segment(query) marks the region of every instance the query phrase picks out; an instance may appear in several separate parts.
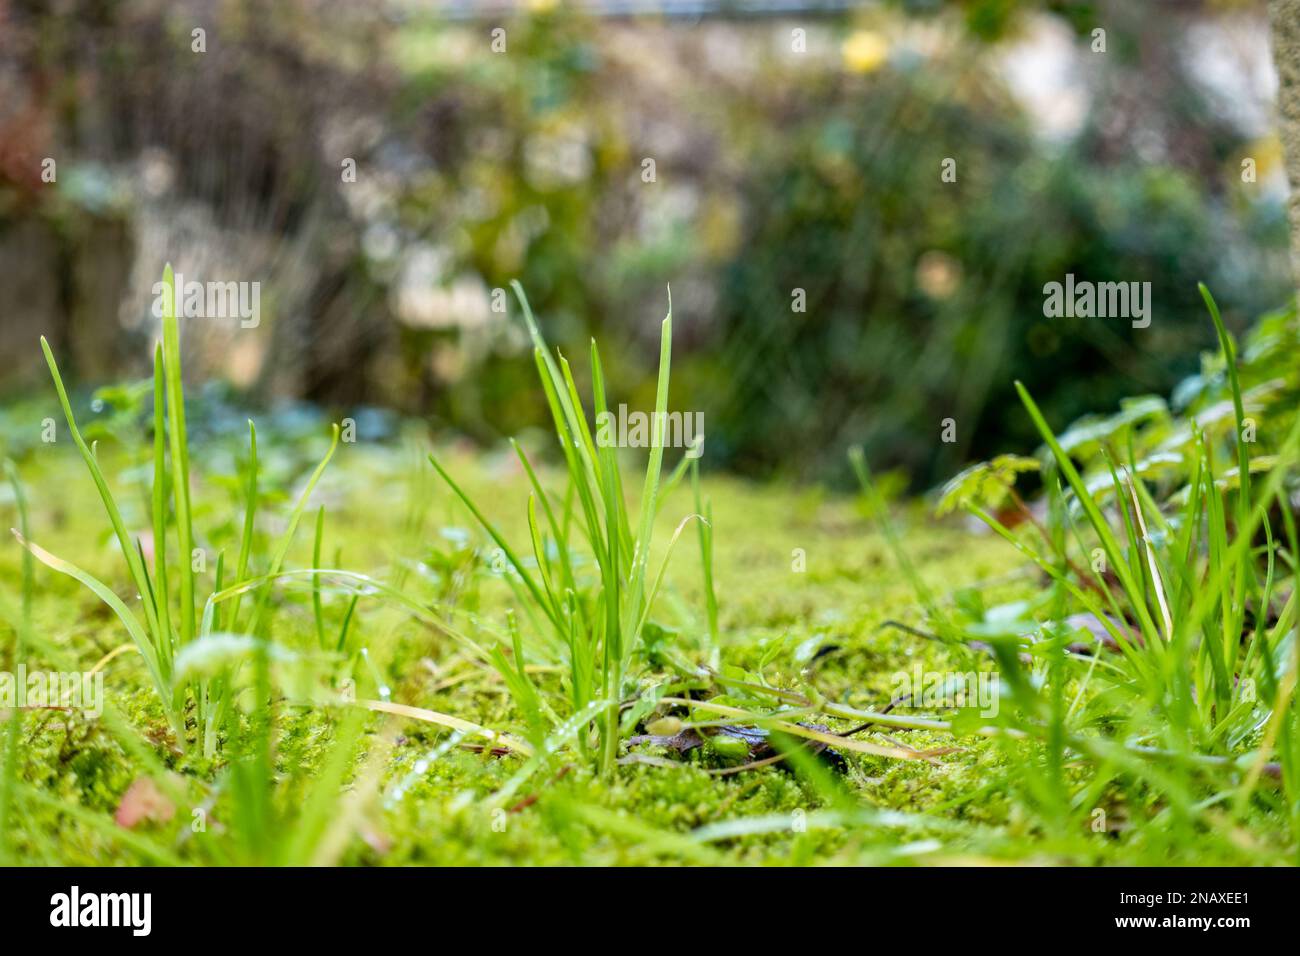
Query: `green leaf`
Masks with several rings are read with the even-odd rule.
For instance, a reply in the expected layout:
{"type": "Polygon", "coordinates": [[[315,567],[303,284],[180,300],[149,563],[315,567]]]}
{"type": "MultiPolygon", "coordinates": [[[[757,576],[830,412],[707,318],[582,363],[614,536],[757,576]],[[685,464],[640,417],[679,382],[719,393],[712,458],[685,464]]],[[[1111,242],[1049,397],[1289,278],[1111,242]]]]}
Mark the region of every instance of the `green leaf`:
{"type": "Polygon", "coordinates": [[[981,462],[962,471],[944,485],[936,514],[941,516],[959,508],[963,510],[973,505],[990,510],[997,510],[1014,486],[1019,474],[1040,469],[1040,462],[1036,459],[1005,453],[987,462],[981,462]]]}

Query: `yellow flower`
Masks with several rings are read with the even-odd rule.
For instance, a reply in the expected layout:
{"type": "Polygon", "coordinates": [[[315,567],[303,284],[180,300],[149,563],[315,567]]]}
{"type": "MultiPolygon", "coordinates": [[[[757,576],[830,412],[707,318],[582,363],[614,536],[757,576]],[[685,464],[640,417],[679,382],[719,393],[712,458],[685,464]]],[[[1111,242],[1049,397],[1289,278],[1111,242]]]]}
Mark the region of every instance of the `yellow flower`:
{"type": "Polygon", "coordinates": [[[1254,174],[1258,180],[1264,180],[1284,162],[1281,144],[1276,136],[1269,135],[1253,141],[1246,146],[1242,157],[1233,170],[1234,175],[1246,169],[1245,160],[1253,160],[1254,174]]]}
{"type": "Polygon", "coordinates": [[[886,62],[889,52],[889,44],[881,34],[873,31],[860,30],[854,32],[846,38],[842,45],[842,54],[845,66],[849,71],[864,74],[876,71],[886,62]]]}

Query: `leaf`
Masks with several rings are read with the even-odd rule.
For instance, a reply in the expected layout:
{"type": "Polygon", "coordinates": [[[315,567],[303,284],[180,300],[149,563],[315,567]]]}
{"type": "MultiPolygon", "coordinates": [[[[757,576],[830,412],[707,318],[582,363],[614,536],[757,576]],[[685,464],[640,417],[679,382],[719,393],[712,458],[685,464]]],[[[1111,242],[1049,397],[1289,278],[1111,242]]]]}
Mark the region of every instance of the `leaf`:
{"type": "Polygon", "coordinates": [[[19,543],[45,565],[82,583],[114,611],[126,628],[145,661],[156,686],[161,687],[165,686],[154,646],[136,616],[108,586],[77,566],[50,553],[27,539],[16,530],[10,529],[19,543]]]}
{"type": "Polygon", "coordinates": [[[171,801],[162,793],[153,780],[147,777],[139,777],[132,783],[123,796],[116,811],[114,818],[117,825],[130,830],[143,821],[158,823],[164,823],[172,819],[175,813],[175,808],[171,801]]]}
{"type": "Polygon", "coordinates": [[[991,511],[998,508],[1015,484],[1019,473],[1038,470],[1041,466],[1037,459],[1005,453],[987,462],[982,462],[965,469],[945,484],[935,513],[940,516],[959,508],[965,509],[973,504],[991,511]]]}
{"type": "Polygon", "coordinates": [[[1105,442],[1127,427],[1149,418],[1168,415],[1168,406],[1164,399],[1158,396],[1143,396],[1121,401],[1121,411],[1109,417],[1087,416],[1073,423],[1058,439],[1060,445],[1067,453],[1080,453],[1089,446],[1105,442]]]}
{"type": "Polygon", "coordinates": [[[1108,650],[1119,651],[1121,647],[1112,632],[1118,631],[1132,644],[1141,644],[1141,636],[1133,632],[1127,623],[1120,621],[1109,615],[1099,616],[1089,612],[1082,612],[1069,615],[1060,622],[1069,632],[1085,631],[1092,639],[1091,643],[1077,642],[1068,646],[1073,652],[1091,653],[1095,643],[1099,643],[1108,650]]]}
{"type": "Polygon", "coordinates": [[[175,661],[174,681],[179,684],[194,676],[212,677],[221,675],[234,665],[253,658],[258,652],[265,651],[271,660],[279,662],[291,662],[299,659],[297,654],[272,642],[267,642],[246,635],[223,633],[215,633],[204,636],[182,648],[175,661]]]}
{"type": "Polygon", "coordinates": [[[507,749],[528,756],[533,755],[533,748],[526,742],[511,735],[497,732],[488,728],[454,716],[426,709],[388,701],[366,700],[358,700],[357,704],[369,710],[387,713],[406,718],[439,725],[470,734],[487,738],[494,746],[507,749]]]}
{"type": "MultiPolygon", "coordinates": [[[[1166,451],[1155,453],[1139,461],[1131,468],[1126,465],[1117,465],[1116,472],[1122,477],[1130,475],[1153,481],[1163,476],[1176,475],[1186,466],[1186,460],[1184,454],[1166,451]]],[[[1114,493],[1115,487],[1111,473],[1108,469],[1092,475],[1085,480],[1085,487],[1089,494],[1099,501],[1114,493]]]]}
{"type": "MultiPolygon", "coordinates": [[[[1223,491],[1236,491],[1240,486],[1240,467],[1233,467],[1225,470],[1223,474],[1214,481],[1215,487],[1223,491]]],[[[1270,472],[1277,465],[1279,458],[1275,455],[1263,455],[1249,459],[1249,472],[1253,474],[1270,472]]],[[[1170,504],[1179,505],[1187,503],[1192,488],[1188,485],[1183,487],[1169,499],[1170,504]]]]}

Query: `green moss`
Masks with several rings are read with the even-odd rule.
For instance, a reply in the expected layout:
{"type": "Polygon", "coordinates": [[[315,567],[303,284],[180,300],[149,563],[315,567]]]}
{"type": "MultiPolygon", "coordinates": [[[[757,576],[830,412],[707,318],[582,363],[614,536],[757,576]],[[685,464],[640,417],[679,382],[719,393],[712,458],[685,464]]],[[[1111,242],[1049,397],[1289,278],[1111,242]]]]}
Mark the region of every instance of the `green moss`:
{"type": "MultiPolygon", "coordinates": [[[[841,806],[803,774],[776,767],[720,775],[727,763],[700,749],[669,766],[624,763],[608,778],[564,752],[499,805],[491,799],[520,770],[521,758],[449,747],[445,728],[373,714],[328,821],[348,828],[333,861],[355,864],[640,864],[673,861],[780,865],[810,863],[931,863],[986,859],[1043,863],[1254,863],[1284,860],[1295,851],[1276,817],[1259,808],[1251,828],[1201,841],[1174,841],[1163,831],[1160,803],[1137,786],[1108,786],[1098,803],[1110,823],[1104,833],[1057,820],[1019,771],[1042,757],[1035,746],[928,732],[895,732],[914,748],[960,747],[926,762],[847,753],[841,806]],[[737,820],[753,833],[718,830],[737,820]]],[[[889,702],[892,675],[919,662],[928,669],[959,670],[990,666],[969,653],[880,626],[891,619],[921,626],[914,597],[854,501],[714,478],[704,483],[714,509],[715,574],[724,660],[781,687],[814,688],[829,701],[875,709],[889,702]]],[[[145,767],[105,725],[46,711],[22,716],[21,801],[10,844],[21,862],[83,864],[138,863],[157,853],[196,863],[229,862],[233,793],[219,788],[224,762],[180,757],[166,743],[166,722],[138,656],[124,653],[105,665],[109,699],[157,764],[145,767]],[[167,772],[181,800],[171,821],[143,823],[128,834],[113,823],[113,813],[133,779],[167,772]]],[[[408,509],[408,458],[354,447],[346,451],[317,491],[328,507],[323,550],[344,565],[402,585],[483,640],[502,632],[512,593],[492,567],[490,548],[450,496],[439,493],[414,520],[408,509]]],[[[526,730],[499,676],[467,659],[451,639],[372,595],[360,600],[350,626],[349,651],[366,648],[375,670],[359,667],[358,697],[374,697],[385,684],[394,700],[519,734],[526,730]]],[[[901,519],[907,548],[936,594],[979,587],[987,604],[1031,595],[1040,584],[1008,546],[957,524],[937,525],[917,510],[901,519]]],[[[125,597],[129,590],[92,495],[43,496],[40,488],[78,488],[85,480],[68,448],[28,465],[34,539],[53,552],[71,554],[125,597]]],[[[311,800],[340,732],[341,707],[323,705],[323,697],[278,702],[273,805],[288,835],[311,800]]],[[[128,639],[118,623],[74,582],[40,569],[32,627],[78,667],[89,668],[128,639]]],[[[684,536],[654,617],[691,656],[705,647],[706,625],[698,553],[684,536]]],[[[493,518],[514,541],[526,541],[526,480],[507,458],[455,461],[471,495],[495,504],[493,518]]],[[[271,628],[277,642],[309,653],[317,642],[309,588],[301,583],[277,589],[271,628]]],[[[210,484],[197,490],[196,534],[204,547],[230,547],[230,519],[214,506],[221,494],[210,484]]],[[[689,488],[679,487],[660,513],[659,550],[692,504],[689,488]]],[[[326,627],[336,634],[351,595],[325,591],[326,627]]],[[[142,496],[122,494],[130,527],[147,526],[142,496]]],[[[0,579],[18,581],[19,548],[0,554],[0,579]]],[[[288,565],[308,564],[312,537],[302,533],[288,565]]],[[[1089,779],[1087,767],[1069,766],[1069,787],[1082,788],[1089,779]]],[[[885,745],[889,739],[878,730],[861,737],[885,745]]]]}

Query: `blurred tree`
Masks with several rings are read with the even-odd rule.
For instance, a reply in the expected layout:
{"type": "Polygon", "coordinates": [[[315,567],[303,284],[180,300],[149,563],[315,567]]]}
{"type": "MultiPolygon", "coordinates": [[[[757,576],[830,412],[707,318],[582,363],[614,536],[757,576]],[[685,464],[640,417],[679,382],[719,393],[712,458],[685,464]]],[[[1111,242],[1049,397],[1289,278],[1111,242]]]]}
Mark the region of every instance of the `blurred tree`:
{"type": "Polygon", "coordinates": [[[901,466],[926,482],[951,473],[969,459],[1035,443],[1010,385],[1022,378],[1054,421],[1064,422],[1140,391],[1164,392],[1197,367],[1199,350],[1212,344],[1195,285],[1203,279],[1216,289],[1238,327],[1286,295],[1272,250],[1285,242],[1269,206],[1222,174],[1242,148],[1244,134],[1209,110],[1177,54],[1183,30],[1167,21],[1158,32],[1127,8],[1108,7],[1109,53],[1097,62],[1093,107],[1080,133],[1064,142],[1048,142],[997,76],[995,50],[980,48],[924,60],[902,49],[836,82],[781,85],[782,134],[751,149],[747,229],[719,300],[720,327],[705,408],[710,410],[712,451],[745,470],[826,474],[838,465],[845,445],[862,442],[879,462],[901,466]],[[1043,286],[1069,274],[1091,281],[1151,282],[1151,326],[1137,331],[1125,320],[1045,318],[1043,286]],[[948,440],[938,440],[947,419],[955,423],[948,440]]]}
{"type": "MultiPolygon", "coordinates": [[[[1234,180],[1244,133],[1200,94],[1181,43],[1204,5],[1169,5],[1157,21],[1129,2],[906,1],[820,16],[739,18],[723,3],[718,17],[682,23],[593,17],[555,5],[500,18],[447,21],[437,7],[414,4],[399,15],[338,0],[299,0],[265,9],[251,0],[76,4],[1,0],[0,72],[17,93],[1,106],[0,255],[23,253],[27,322],[58,329],[61,351],[82,352],[86,377],[110,375],[150,330],[148,292],[166,258],[192,276],[262,279],[264,326],[234,336],[198,323],[185,333],[196,378],[224,371],[247,396],[390,405],[490,440],[545,421],[529,354],[504,287],[521,279],[552,340],[574,356],[599,335],[615,402],[651,403],[658,328],[671,282],[677,317],[673,406],[705,412],[711,465],[821,477],[842,469],[845,444],[866,441],[875,458],[927,481],[1012,444],[1033,443],[1008,381],[1021,376],[1056,422],[1141,390],[1165,391],[1208,342],[1194,283],[1209,280],[1236,325],[1281,299],[1276,252],[1286,246],[1280,208],[1234,180]],[[1004,69],[1008,46],[1034,42],[1046,9],[1051,43],[1032,52],[1076,71],[1087,120],[1065,137],[1050,136],[1004,69]],[[1152,281],[1156,308],[1151,327],[1138,337],[1122,322],[1045,320],[1042,287],[1071,273],[1095,280],[1152,281]],[[32,182],[35,143],[62,156],[58,187],[32,182]],[[1106,56],[1089,54],[1090,31],[1101,18],[1110,32],[1106,56]],[[207,54],[190,48],[196,23],[207,29],[207,54]],[[953,442],[935,441],[945,418],[956,422],[953,442]]],[[[0,317],[0,356],[14,334],[13,368],[41,370],[9,308],[0,317]]]]}

